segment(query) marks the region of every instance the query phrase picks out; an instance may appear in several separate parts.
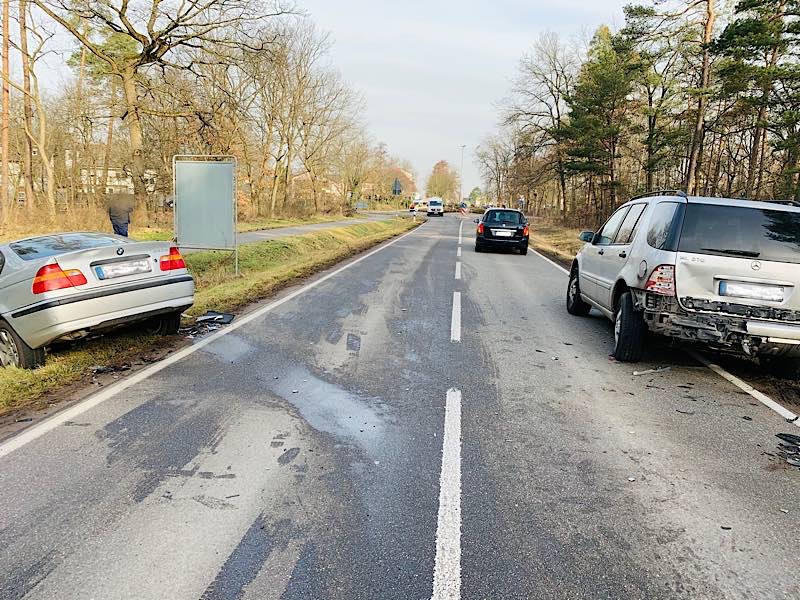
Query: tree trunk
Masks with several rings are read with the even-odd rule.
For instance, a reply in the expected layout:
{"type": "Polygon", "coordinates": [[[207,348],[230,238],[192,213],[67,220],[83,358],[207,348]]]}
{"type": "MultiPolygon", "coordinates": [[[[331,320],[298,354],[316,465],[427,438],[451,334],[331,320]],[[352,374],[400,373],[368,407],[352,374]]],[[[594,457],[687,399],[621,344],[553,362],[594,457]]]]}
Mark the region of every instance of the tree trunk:
{"type": "MultiPolygon", "coordinates": [[[[30,59],[28,52],[27,19],[27,0],[19,0],[19,15],[20,45],[23,81],[23,118],[26,131],[32,131],[33,113],[31,98],[30,59]]],[[[32,144],[30,138],[25,134],[23,152],[23,171],[22,175],[26,194],[26,208],[30,210],[34,205],[32,144]]]]}
{"type": "Polygon", "coordinates": [[[687,193],[694,194],[696,185],[696,174],[700,157],[700,148],[704,131],[704,124],[707,105],[707,90],[710,79],[710,46],[713,36],[713,29],[716,16],[714,0],[705,0],[706,8],[706,15],[703,39],[703,57],[700,88],[697,109],[690,147],[688,164],[686,169],[684,182],[687,193]]]}
{"type": "Polygon", "coordinates": [[[10,86],[9,79],[10,75],[9,58],[10,30],[9,26],[10,18],[10,0],[3,0],[2,31],[2,75],[3,79],[2,86],[2,123],[0,127],[0,142],[2,146],[2,164],[0,168],[0,223],[4,222],[5,214],[8,207],[9,161],[9,123],[10,101],[10,86]]]}
{"type": "Polygon", "coordinates": [[[109,169],[110,165],[110,157],[112,148],[114,127],[114,113],[116,102],[116,97],[117,81],[112,76],[110,84],[109,113],[106,136],[106,143],[104,149],[101,188],[101,194],[105,195],[107,190],[109,169]]]}
{"type": "Polygon", "coordinates": [[[132,67],[123,71],[121,76],[126,110],[125,119],[128,125],[132,159],[131,166],[135,200],[137,206],[143,206],[147,204],[147,192],[145,182],[145,172],[143,130],[139,110],[139,100],[136,85],[136,72],[132,67]]]}

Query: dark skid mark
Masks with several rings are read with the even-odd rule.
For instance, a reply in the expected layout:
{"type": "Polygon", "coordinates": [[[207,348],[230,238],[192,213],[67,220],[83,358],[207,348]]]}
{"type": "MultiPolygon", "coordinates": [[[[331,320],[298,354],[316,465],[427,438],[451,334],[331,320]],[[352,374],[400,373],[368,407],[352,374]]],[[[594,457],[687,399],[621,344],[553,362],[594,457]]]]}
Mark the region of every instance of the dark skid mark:
{"type": "Polygon", "coordinates": [[[52,572],[57,565],[54,560],[55,551],[50,551],[41,558],[25,568],[19,569],[14,569],[12,573],[4,574],[3,578],[0,582],[0,597],[4,600],[20,600],[32,590],[52,572]]]}
{"type": "Polygon", "coordinates": [[[279,456],[277,460],[279,464],[284,465],[288,464],[292,461],[298,456],[300,452],[300,448],[295,447],[293,448],[287,449],[284,453],[279,456]]]}
{"type": "Polygon", "coordinates": [[[280,521],[273,526],[271,530],[264,514],[258,516],[225,562],[214,580],[201,596],[201,600],[236,600],[242,597],[245,589],[255,578],[271,553],[276,547],[283,548],[291,537],[291,522],[287,520],[280,521]]]}
{"type": "Polygon", "coordinates": [[[107,425],[96,434],[102,439],[106,439],[109,447],[107,462],[110,466],[121,461],[129,462],[144,471],[132,494],[134,501],[140,502],[147,498],[167,477],[193,475],[196,470],[183,469],[204,450],[214,450],[223,435],[225,422],[220,408],[201,409],[192,404],[178,403],[160,399],[154,399],[136,408],[107,425]]]}
{"type": "Polygon", "coordinates": [[[355,334],[349,333],[347,335],[347,351],[354,353],[358,353],[361,348],[361,337],[355,334]]]}
{"type": "Polygon", "coordinates": [[[320,588],[326,578],[320,573],[324,570],[318,563],[316,547],[308,541],[304,545],[286,588],[280,600],[299,600],[323,598],[327,597],[320,588]]]}

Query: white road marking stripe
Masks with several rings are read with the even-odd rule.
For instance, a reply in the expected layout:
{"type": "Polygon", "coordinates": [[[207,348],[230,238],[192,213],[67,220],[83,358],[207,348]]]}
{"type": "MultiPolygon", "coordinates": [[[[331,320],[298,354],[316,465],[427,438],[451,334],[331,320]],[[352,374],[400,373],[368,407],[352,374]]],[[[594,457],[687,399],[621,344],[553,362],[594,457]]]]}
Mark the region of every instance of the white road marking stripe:
{"type": "Polygon", "coordinates": [[[530,248],[532,255],[538,257],[547,262],[559,270],[568,275],[570,273],[567,269],[553,261],[547,257],[534,250],[530,248]]]}
{"type": "Polygon", "coordinates": [[[462,240],[463,224],[464,224],[462,220],[459,227],[459,237],[458,242],[460,246],[462,244],[462,240]]]}
{"type": "Polygon", "coordinates": [[[455,274],[455,279],[460,281],[461,277],[461,263],[460,261],[456,263],[455,274]]]}
{"type": "MultiPolygon", "coordinates": [[[[793,422],[796,426],[800,427],[800,419],[797,414],[790,411],[777,402],[761,392],[757,390],[743,380],[730,373],[720,366],[713,363],[701,355],[692,351],[689,352],[695,359],[718,375],[748,394],[775,412],[788,421],[793,422]]],[[[532,254],[544,260],[564,273],[569,274],[568,270],[532,249],[532,254]]]]}
{"type": "Polygon", "coordinates": [[[447,391],[445,411],[438,519],[436,537],[436,550],[432,600],[456,600],[460,599],[461,575],[461,503],[461,391],[452,388],[447,391]]]}
{"type": "Polygon", "coordinates": [[[462,248],[459,246],[457,249],[457,257],[461,257],[462,253],[462,248]]]}
{"type": "Polygon", "coordinates": [[[418,231],[414,229],[316,280],[298,289],[284,297],[246,315],[239,317],[230,325],[190,346],[178,351],[162,360],[88,398],[72,407],[58,413],[27,429],[4,443],[0,444],[0,458],[7,455],[33,441],[68,421],[112,398],[127,389],[151,377],[159,372],[189,356],[224,336],[233,332],[334,277],[346,270],[382,251],[418,231]]]}
{"type": "Polygon", "coordinates": [[[690,351],[689,354],[714,372],[757,400],[796,426],[800,427],[798,415],[790,411],[761,392],[757,390],[747,383],[709,360],[696,352],[690,351]]]}
{"type": "Polygon", "coordinates": [[[461,292],[453,292],[453,301],[451,323],[451,342],[461,342],[461,292]]]}

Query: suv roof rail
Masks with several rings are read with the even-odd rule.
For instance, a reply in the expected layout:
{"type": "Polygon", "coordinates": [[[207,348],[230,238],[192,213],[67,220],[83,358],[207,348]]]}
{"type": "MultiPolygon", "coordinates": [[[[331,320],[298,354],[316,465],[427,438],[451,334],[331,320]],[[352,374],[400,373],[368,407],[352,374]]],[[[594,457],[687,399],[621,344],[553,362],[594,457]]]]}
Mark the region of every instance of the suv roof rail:
{"type": "Polygon", "coordinates": [[[800,201],[792,199],[767,199],[769,200],[764,200],[764,202],[781,204],[785,204],[793,206],[800,207],[800,201]]]}
{"type": "Polygon", "coordinates": [[[648,197],[659,196],[679,196],[684,198],[688,197],[686,192],[682,190],[670,189],[665,190],[657,190],[645,193],[632,197],[631,200],[634,200],[648,197]]]}

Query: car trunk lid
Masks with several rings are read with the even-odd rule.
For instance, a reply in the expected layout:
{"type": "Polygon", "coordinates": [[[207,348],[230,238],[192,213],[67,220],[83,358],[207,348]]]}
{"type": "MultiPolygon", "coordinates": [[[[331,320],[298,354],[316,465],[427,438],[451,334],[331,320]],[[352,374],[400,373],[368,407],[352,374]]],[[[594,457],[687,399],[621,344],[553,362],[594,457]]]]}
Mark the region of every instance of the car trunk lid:
{"type": "Polygon", "coordinates": [[[728,313],[766,319],[800,320],[800,211],[788,210],[784,207],[759,207],[715,204],[689,203],[687,207],[677,253],[675,275],[675,286],[679,302],[686,310],[695,311],[700,310],[728,313]]]}

